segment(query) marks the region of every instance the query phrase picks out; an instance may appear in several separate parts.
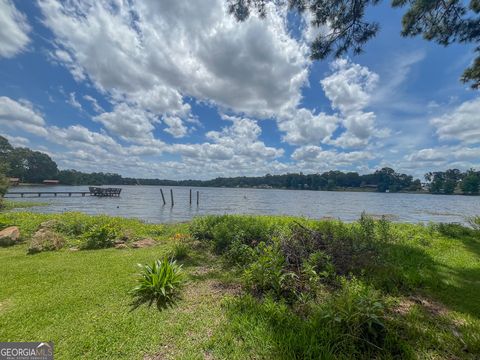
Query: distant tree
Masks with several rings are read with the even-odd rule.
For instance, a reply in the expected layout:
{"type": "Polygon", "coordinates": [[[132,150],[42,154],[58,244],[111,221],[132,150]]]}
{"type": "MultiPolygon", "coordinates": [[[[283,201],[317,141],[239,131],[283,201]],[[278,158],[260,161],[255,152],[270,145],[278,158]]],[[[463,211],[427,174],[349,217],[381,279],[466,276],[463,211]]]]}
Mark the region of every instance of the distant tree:
{"type": "Polygon", "coordinates": [[[5,194],[8,190],[10,184],[9,180],[6,176],[6,170],[8,169],[8,165],[0,160],[0,210],[3,206],[3,198],[5,194]]]}
{"type": "Polygon", "coordinates": [[[7,157],[13,149],[12,145],[9,142],[5,137],[1,136],[0,137],[0,163],[6,163],[7,161],[7,157]]]}
{"type": "Polygon", "coordinates": [[[11,177],[18,177],[24,182],[39,183],[46,179],[52,179],[56,178],[58,171],[57,165],[47,154],[40,152],[31,150],[27,148],[13,148],[6,156],[6,162],[8,165],[7,175],[11,177]]]}
{"type": "Polygon", "coordinates": [[[471,195],[475,195],[479,194],[480,180],[480,174],[479,174],[472,169],[468,171],[466,175],[463,179],[461,185],[461,189],[464,195],[465,194],[471,195]]]}
{"type": "MultiPolygon", "coordinates": [[[[330,55],[340,57],[350,50],[355,54],[361,53],[365,44],[379,32],[379,24],[367,18],[366,13],[367,8],[380,4],[380,0],[227,0],[229,12],[233,14],[239,21],[243,21],[249,17],[251,11],[256,11],[262,18],[266,15],[268,3],[279,4],[288,4],[290,10],[310,13],[312,25],[317,27],[324,26],[329,30],[320,32],[311,44],[311,57],[315,60],[322,60],[330,55]]],[[[480,0],[463,1],[459,0],[392,0],[392,7],[406,7],[408,11],[403,15],[401,36],[421,36],[428,41],[433,41],[444,46],[448,46],[453,43],[478,44],[480,40],[480,0]]],[[[480,88],[480,56],[479,54],[472,65],[464,71],[461,80],[465,82],[472,82],[472,88],[480,88]]],[[[480,54],[480,45],[475,51],[480,54]]]]}

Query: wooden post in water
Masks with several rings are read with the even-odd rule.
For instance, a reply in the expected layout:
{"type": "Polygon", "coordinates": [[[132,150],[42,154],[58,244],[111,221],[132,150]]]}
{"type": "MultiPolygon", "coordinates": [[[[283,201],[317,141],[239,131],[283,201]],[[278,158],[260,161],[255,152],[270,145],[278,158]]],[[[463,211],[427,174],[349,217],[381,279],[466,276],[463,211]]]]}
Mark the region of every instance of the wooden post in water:
{"type": "Polygon", "coordinates": [[[170,189],[171,201],[171,205],[173,208],[174,204],[173,191],[174,190],[170,189]]]}
{"type": "Polygon", "coordinates": [[[163,202],[163,205],[166,205],[166,203],[163,191],[161,188],[160,190],[163,202]]]}
{"type": "Polygon", "coordinates": [[[192,203],[192,189],[190,189],[189,194],[189,202],[191,206],[192,203]]]}
{"type": "Polygon", "coordinates": [[[196,201],[198,207],[199,204],[199,191],[195,192],[197,193],[197,196],[196,201]]]}

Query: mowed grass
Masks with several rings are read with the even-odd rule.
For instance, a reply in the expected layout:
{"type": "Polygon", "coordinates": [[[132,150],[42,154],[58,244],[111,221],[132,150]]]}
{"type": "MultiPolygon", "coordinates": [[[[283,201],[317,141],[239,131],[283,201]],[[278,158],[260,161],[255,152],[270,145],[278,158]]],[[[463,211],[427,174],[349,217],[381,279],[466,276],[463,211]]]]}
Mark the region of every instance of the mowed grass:
{"type": "MultiPolygon", "coordinates": [[[[269,298],[259,299],[246,294],[240,287],[240,272],[235,266],[227,265],[221,256],[214,255],[207,243],[189,242],[185,258],[180,261],[188,279],[180,301],[173,307],[159,312],[155,307],[142,306],[132,312],[130,291],[135,284],[138,263],[148,263],[172,253],[178,244],[178,239],[188,235],[189,224],[153,225],[119,218],[95,217],[78,214],[50,215],[22,213],[0,213],[0,223],[4,225],[20,225],[24,243],[0,249],[0,341],[54,341],[56,359],[267,359],[318,358],[318,351],[323,351],[323,358],[371,358],[365,350],[331,357],[347,338],[330,338],[337,334],[317,325],[324,320],[304,316],[302,310],[269,298]],[[67,248],[57,251],[26,255],[29,238],[42,222],[55,218],[74,228],[77,223],[112,223],[133,238],[151,237],[157,241],[157,246],[140,249],[107,249],[72,251],[67,248]]],[[[375,358],[450,359],[478,359],[480,352],[480,241],[478,234],[453,227],[439,231],[427,226],[398,224],[392,226],[396,239],[386,251],[389,261],[388,270],[363,275],[363,281],[377,288],[390,306],[386,322],[388,333],[384,351],[375,349],[375,358]]],[[[261,217],[252,229],[259,232],[263,226],[268,226],[267,233],[285,223],[302,219],[261,217]]],[[[231,220],[246,228],[253,218],[232,216],[231,220]]],[[[328,302],[333,293],[326,289],[324,301],[328,302]]],[[[68,241],[69,246],[77,244],[73,235],[68,241]]],[[[220,232],[224,237],[229,226],[220,232]]]]}
{"type": "MultiPolygon", "coordinates": [[[[5,341],[53,341],[55,345],[55,357],[59,359],[132,359],[141,358],[146,354],[160,354],[177,358],[203,358],[204,344],[222,317],[218,295],[211,287],[211,279],[191,278],[177,307],[158,312],[155,307],[140,307],[134,311],[130,311],[131,298],[128,293],[133,286],[138,263],[146,263],[163,257],[168,250],[166,244],[147,249],[121,250],[112,249],[89,251],[40,253],[34,256],[26,256],[24,246],[0,249],[0,262],[2,270],[2,281],[0,285],[0,340],[5,341]]],[[[186,271],[191,274],[195,272],[196,266],[187,266],[186,271]]]]}
{"type": "MultiPolygon", "coordinates": [[[[131,312],[132,299],[129,292],[135,284],[138,263],[149,263],[172,252],[174,234],[187,230],[185,225],[162,226],[145,224],[132,220],[124,220],[135,234],[156,234],[157,246],[139,249],[108,249],[84,251],[65,250],[26,255],[27,243],[0,249],[1,282],[0,287],[0,341],[54,341],[56,359],[140,359],[146,356],[165,358],[203,358],[205,352],[204,345],[222,317],[220,302],[222,291],[217,291],[222,277],[216,275],[217,260],[204,251],[192,249],[183,264],[188,279],[180,301],[177,306],[160,312],[154,307],[142,306],[131,312]]],[[[29,234],[35,226],[48,219],[61,219],[62,215],[53,216],[36,214],[2,214],[1,220],[5,223],[24,225],[25,233],[29,234]]]]}

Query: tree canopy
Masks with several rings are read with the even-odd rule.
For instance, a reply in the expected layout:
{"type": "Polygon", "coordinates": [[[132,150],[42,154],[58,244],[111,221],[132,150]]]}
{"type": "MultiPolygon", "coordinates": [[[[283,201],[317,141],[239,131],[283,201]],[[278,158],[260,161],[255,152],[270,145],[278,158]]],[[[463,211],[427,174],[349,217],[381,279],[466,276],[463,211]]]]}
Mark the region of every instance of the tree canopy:
{"type": "MultiPolygon", "coordinates": [[[[290,10],[302,13],[308,11],[311,15],[312,26],[325,26],[330,30],[319,33],[311,45],[311,57],[315,60],[321,60],[331,55],[337,58],[352,50],[354,54],[361,53],[365,44],[377,34],[380,28],[378,22],[366,20],[366,12],[368,8],[379,4],[381,0],[252,0],[227,0],[229,12],[240,21],[247,19],[253,10],[263,17],[267,14],[267,3],[288,4],[290,10]]],[[[444,46],[454,43],[475,44],[477,55],[472,65],[465,70],[461,78],[462,82],[469,82],[472,88],[476,89],[480,88],[480,46],[476,46],[480,40],[480,0],[463,1],[459,0],[392,0],[391,5],[395,7],[405,7],[406,11],[403,17],[401,35],[406,37],[421,36],[428,41],[433,41],[444,46]]]]}

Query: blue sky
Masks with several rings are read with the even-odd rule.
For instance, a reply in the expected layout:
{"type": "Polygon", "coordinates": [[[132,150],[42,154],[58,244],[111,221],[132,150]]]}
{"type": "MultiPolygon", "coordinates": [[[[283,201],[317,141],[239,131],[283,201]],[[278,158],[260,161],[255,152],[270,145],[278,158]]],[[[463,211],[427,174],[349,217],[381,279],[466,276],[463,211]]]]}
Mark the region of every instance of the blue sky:
{"type": "Polygon", "coordinates": [[[329,30],[310,27],[307,17],[293,22],[283,9],[271,9],[265,21],[254,16],[239,25],[226,13],[223,0],[135,1],[62,1],[52,0],[24,1],[0,0],[0,133],[17,146],[25,146],[48,153],[64,169],[117,172],[125,176],[183,179],[293,172],[313,173],[334,169],[367,172],[385,166],[419,176],[432,170],[479,168],[480,150],[480,97],[459,80],[460,75],[473,59],[472,47],[457,45],[445,48],[418,38],[401,38],[400,31],[403,9],[392,9],[385,3],[369,10],[368,17],[380,21],[380,34],[368,43],[362,55],[311,63],[308,56],[309,44],[317,32],[329,30]]]}

